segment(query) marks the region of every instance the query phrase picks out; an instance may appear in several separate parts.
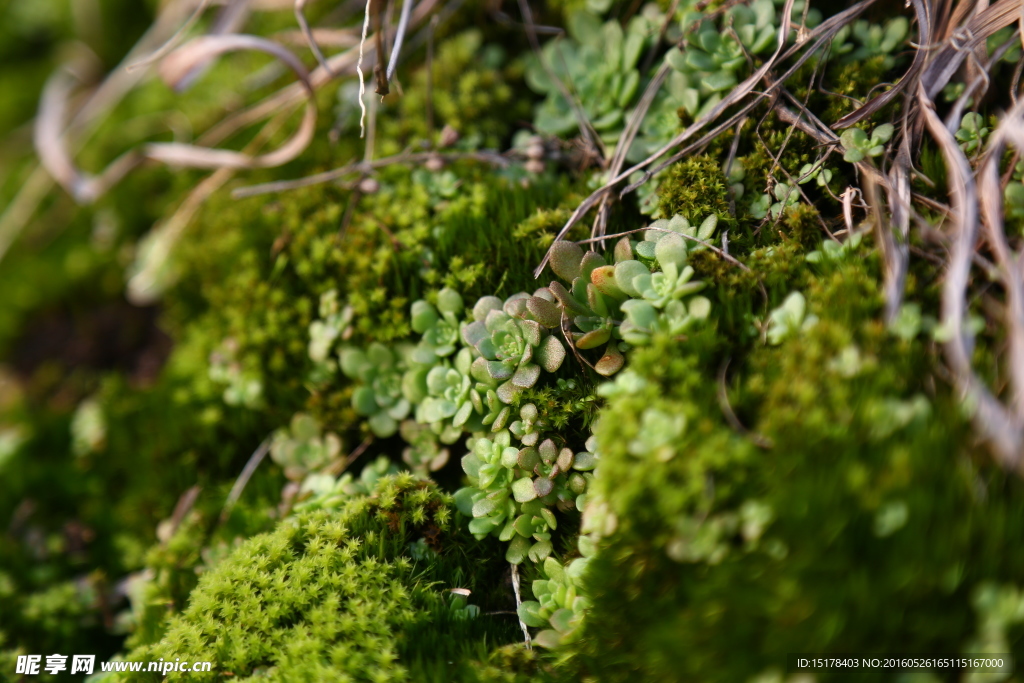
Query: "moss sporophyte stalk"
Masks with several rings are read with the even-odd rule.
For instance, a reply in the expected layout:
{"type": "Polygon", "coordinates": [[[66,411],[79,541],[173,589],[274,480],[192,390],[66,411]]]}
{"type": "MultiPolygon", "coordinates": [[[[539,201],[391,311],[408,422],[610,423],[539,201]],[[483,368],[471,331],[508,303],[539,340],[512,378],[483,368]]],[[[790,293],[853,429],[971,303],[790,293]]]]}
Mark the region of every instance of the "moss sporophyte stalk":
{"type": "MultiPolygon", "coordinates": [[[[473,3],[229,3],[211,18],[180,5],[97,0],[95,8],[43,0],[0,8],[0,140],[0,198],[0,497],[0,677],[30,677],[28,663],[82,651],[114,664],[209,661],[210,671],[167,671],[168,681],[679,682],[799,683],[785,653],[908,652],[1021,655],[1024,514],[1019,459],[1024,447],[1019,254],[1024,248],[1023,110],[1015,105],[1023,51],[1007,3],[895,3],[531,1],[508,13],[473,3]]],[[[970,672],[902,673],[899,682],[980,681],[970,672]]],[[[162,680],[162,672],[125,670],[90,676],[89,682],[162,680]]],[[[846,680],[831,670],[814,671],[818,683],[846,680]]]]}

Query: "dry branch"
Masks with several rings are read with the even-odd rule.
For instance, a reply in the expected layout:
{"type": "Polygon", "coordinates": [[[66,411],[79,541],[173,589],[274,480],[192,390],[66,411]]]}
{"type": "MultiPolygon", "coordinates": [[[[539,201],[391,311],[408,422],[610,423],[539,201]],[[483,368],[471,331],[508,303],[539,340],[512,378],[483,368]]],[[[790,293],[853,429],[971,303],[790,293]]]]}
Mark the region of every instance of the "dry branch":
{"type": "Polygon", "coordinates": [[[951,336],[943,347],[953,375],[952,379],[962,398],[973,411],[974,424],[983,437],[990,442],[1000,463],[1010,469],[1020,469],[1021,453],[1024,443],[1024,429],[1019,418],[1009,413],[978,377],[971,366],[971,352],[973,348],[973,337],[965,323],[967,312],[966,293],[969,285],[971,265],[978,233],[978,195],[973,175],[967,159],[934,110],[934,104],[929,97],[927,81],[922,81],[918,90],[918,99],[926,127],[942,151],[947,165],[952,202],[950,215],[951,231],[955,238],[950,251],[949,264],[942,292],[942,324],[951,336]]]}

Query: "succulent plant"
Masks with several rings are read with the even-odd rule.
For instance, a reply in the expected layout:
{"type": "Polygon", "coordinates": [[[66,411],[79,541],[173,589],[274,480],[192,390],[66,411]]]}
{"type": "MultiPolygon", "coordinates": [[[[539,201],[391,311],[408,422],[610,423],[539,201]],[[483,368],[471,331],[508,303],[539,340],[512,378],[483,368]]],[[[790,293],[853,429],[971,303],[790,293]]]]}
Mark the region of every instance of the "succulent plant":
{"type": "Polygon", "coordinates": [[[1007,216],[1014,218],[1024,218],[1024,184],[1019,181],[1013,181],[1008,183],[1004,192],[1004,197],[1007,216]]]}
{"type": "Polygon", "coordinates": [[[738,82],[738,71],[747,65],[743,48],[733,35],[722,35],[712,22],[706,22],[691,40],[686,50],[671,50],[666,58],[670,66],[686,77],[688,86],[683,95],[684,106],[691,117],[698,118],[722,100],[721,93],[734,87],[738,82]]]}
{"type": "Polygon", "coordinates": [[[374,491],[378,480],[385,476],[399,473],[398,467],[385,456],[381,456],[363,468],[357,480],[349,471],[338,477],[328,474],[309,474],[303,481],[298,495],[299,501],[292,509],[296,512],[318,509],[337,509],[354,496],[368,495],[374,491]]]}
{"type": "Polygon", "coordinates": [[[772,205],[772,196],[766,193],[759,196],[750,203],[749,212],[752,217],[759,220],[763,219],[767,216],[772,205]]]}
{"type": "Polygon", "coordinates": [[[462,621],[474,619],[479,616],[480,612],[479,607],[468,603],[470,591],[466,589],[457,589],[450,589],[449,606],[449,613],[452,619],[456,621],[462,621]]]}
{"type": "Polygon", "coordinates": [[[717,226],[717,217],[711,214],[697,227],[681,216],[656,221],[646,232],[643,241],[636,244],[624,236],[615,247],[615,265],[609,265],[597,252],[585,252],[573,242],[558,242],[552,246],[550,263],[556,275],[572,283],[570,290],[555,280],[548,288],[575,329],[572,335],[576,349],[587,350],[604,345],[604,353],[594,367],[601,375],[610,376],[622,368],[623,358],[618,340],[634,343],[647,343],[652,333],[664,331],[677,336],[698,320],[706,318],[710,310],[710,302],[700,296],[691,303],[692,311],[680,300],[700,290],[704,283],[690,281],[694,271],[685,264],[690,250],[687,245],[688,239],[694,244],[693,249],[705,248],[701,243],[711,238],[717,226]],[[649,266],[662,269],[653,274],[649,266]]]}
{"type": "Polygon", "coordinates": [[[439,442],[438,435],[427,425],[406,419],[400,424],[399,432],[404,441],[408,444],[403,450],[402,458],[411,471],[423,478],[427,478],[430,472],[438,471],[447,464],[450,456],[449,449],[443,448],[439,442]]]}
{"type": "MultiPolygon", "coordinates": [[[[462,337],[466,344],[474,348],[479,356],[472,364],[472,376],[482,382],[495,381],[502,382],[495,390],[497,397],[506,404],[512,403],[524,389],[534,386],[543,370],[554,372],[560,367],[565,357],[565,349],[557,338],[548,334],[543,324],[534,320],[513,317],[503,309],[503,302],[495,297],[484,297],[478,301],[473,310],[474,321],[463,328],[462,337]]],[[[550,302],[534,297],[548,305],[554,309],[550,302]]]]}
{"type": "Polygon", "coordinates": [[[776,11],[771,0],[757,0],[749,6],[734,6],[727,12],[721,28],[713,21],[706,20],[695,14],[691,20],[684,19],[684,26],[700,22],[696,30],[688,35],[688,42],[684,48],[670,50],[665,60],[685,81],[679,99],[689,115],[697,119],[721,101],[722,94],[735,86],[749,66],[748,55],[759,55],[775,44],[776,28],[776,11]]]}
{"type": "Polygon", "coordinates": [[[358,414],[368,418],[368,425],[375,435],[384,438],[392,435],[397,431],[399,421],[407,417],[411,409],[411,402],[403,393],[403,364],[398,354],[382,344],[374,342],[365,351],[351,347],[342,349],[340,353],[341,367],[346,376],[360,382],[352,395],[352,405],[358,414]]]}
{"type": "MultiPolygon", "coordinates": [[[[663,261],[672,262],[681,268],[688,257],[688,253],[706,248],[701,242],[709,242],[714,235],[718,222],[717,215],[711,214],[704,219],[700,225],[692,225],[685,216],[678,215],[668,219],[661,219],[653,222],[644,233],[644,240],[633,246],[639,261],[649,264],[656,263],[663,265],[663,261]],[[667,242],[661,246],[661,258],[657,253],[658,245],[667,238],[667,242]]],[[[628,260],[624,258],[616,260],[628,260]]]]}
{"type": "MultiPolygon", "coordinates": [[[[686,108],[687,98],[692,89],[689,77],[680,71],[672,70],[667,77],[663,86],[657,93],[654,100],[640,125],[639,130],[626,155],[626,160],[631,163],[636,163],[644,159],[663,147],[681,130],[680,110],[686,108]]],[[[642,213],[650,215],[656,212],[658,208],[657,188],[660,183],[662,174],[658,174],[638,188],[637,195],[642,213]]],[[[643,174],[638,171],[630,178],[630,182],[636,182],[643,174]]]]}
{"type": "MultiPolygon", "coordinates": [[[[622,367],[624,359],[615,338],[620,303],[628,297],[615,283],[614,266],[608,265],[597,252],[585,252],[573,242],[557,242],[552,246],[550,264],[555,274],[572,285],[568,290],[559,282],[553,281],[548,289],[553,294],[561,314],[570,320],[575,329],[572,334],[575,347],[580,350],[587,350],[603,347],[603,353],[593,368],[600,374],[610,376],[622,367]]],[[[632,252],[627,238],[625,245],[632,252]]]]}
{"type": "Polygon", "coordinates": [[[840,138],[841,143],[845,151],[844,160],[853,163],[859,162],[868,157],[875,157],[883,154],[885,143],[889,141],[893,134],[895,127],[891,124],[882,124],[873,129],[870,137],[861,128],[850,128],[843,132],[840,138]]]}
{"type": "Polygon", "coordinates": [[[255,372],[244,369],[238,358],[238,343],[234,338],[228,338],[221,343],[217,350],[210,354],[208,376],[215,383],[226,385],[222,397],[227,405],[257,408],[263,403],[263,383],[255,372]]]}
{"type": "Polygon", "coordinates": [[[700,281],[690,282],[695,271],[689,266],[684,266],[680,272],[675,263],[669,262],[663,266],[663,271],[647,274],[640,274],[634,278],[632,285],[646,302],[659,309],[663,308],[672,301],[677,301],[688,295],[703,289],[704,283],[700,281]]]}
{"type": "Polygon", "coordinates": [[[863,233],[854,233],[841,243],[830,239],[823,242],[821,248],[807,254],[805,258],[808,262],[815,263],[821,263],[831,261],[840,261],[845,259],[850,255],[856,252],[863,239],[863,233]]]}
{"type": "Polygon", "coordinates": [[[327,361],[335,341],[341,338],[352,322],[353,311],[350,306],[341,307],[338,301],[338,290],[330,289],[322,294],[319,301],[319,319],[312,322],[309,327],[309,334],[310,338],[308,352],[310,359],[317,363],[323,363],[327,361]]]}
{"type": "Polygon", "coordinates": [[[648,344],[652,336],[662,333],[671,336],[683,335],[696,324],[706,319],[710,313],[711,303],[706,297],[695,296],[686,303],[679,300],[669,301],[661,312],[646,300],[631,300],[623,304],[622,309],[626,317],[620,328],[621,337],[631,345],[640,346],[648,344]]]}
{"type": "Polygon", "coordinates": [[[474,440],[470,452],[462,458],[462,466],[469,478],[471,486],[460,489],[455,495],[456,504],[463,513],[472,518],[469,524],[469,530],[476,538],[481,539],[500,529],[504,540],[510,540],[512,534],[506,534],[505,529],[515,517],[516,507],[511,495],[511,485],[516,464],[518,460],[518,449],[512,447],[510,434],[505,430],[496,434],[493,440],[482,436],[474,440]]]}
{"type": "MultiPolygon", "coordinates": [[[[648,181],[637,188],[636,194],[639,211],[644,215],[655,217],[659,216],[660,202],[658,190],[666,175],[665,170],[652,176],[648,181]]],[[[637,171],[628,177],[631,184],[640,180],[643,176],[643,172],[637,171]]],[[[630,151],[630,156],[626,159],[633,162],[635,144],[630,151]]],[[[637,150],[636,155],[643,154],[647,148],[637,150]]],[[[678,119],[675,109],[670,114],[678,119]]]]}
{"type": "Polygon", "coordinates": [[[729,186],[730,193],[734,200],[738,200],[743,197],[745,190],[743,182],[746,176],[746,169],[739,159],[735,159],[729,167],[726,176],[729,186]]]}
{"type": "MultiPolygon", "coordinates": [[[[462,465],[471,485],[456,492],[455,501],[461,511],[472,518],[468,528],[478,539],[494,534],[501,540],[510,542],[506,555],[507,561],[518,564],[528,558],[535,562],[542,561],[552,553],[551,531],[557,528],[557,521],[551,506],[573,509],[576,497],[585,492],[588,481],[580,471],[575,471],[576,455],[568,448],[560,448],[549,438],[537,445],[518,449],[511,445],[511,433],[504,429],[491,438],[481,437],[473,440],[471,452],[462,459],[462,465]]],[[[580,458],[581,467],[593,468],[594,454],[587,453],[580,458]]]]}
{"type": "Polygon", "coordinates": [[[414,359],[420,363],[429,364],[438,358],[450,357],[459,345],[460,315],[464,307],[463,300],[460,294],[454,290],[447,287],[438,292],[437,308],[424,300],[419,300],[413,303],[411,309],[411,325],[414,331],[422,335],[421,340],[414,352],[414,359]]]}
{"type": "Polygon", "coordinates": [[[767,338],[768,342],[773,345],[780,344],[786,339],[799,334],[814,325],[817,321],[816,316],[806,316],[806,300],[800,292],[792,292],[787,296],[782,305],[772,311],[768,317],[767,338]]]}
{"type": "Polygon", "coordinates": [[[884,56],[884,68],[891,68],[895,62],[891,54],[901,46],[908,33],[909,23],[906,17],[899,16],[889,20],[884,25],[872,24],[863,19],[854,23],[852,29],[853,37],[861,44],[849,54],[850,61],[861,61],[879,56],[884,56]]]}
{"type": "Polygon", "coordinates": [[[450,419],[453,426],[460,428],[466,424],[473,412],[474,404],[480,405],[481,401],[470,373],[473,360],[470,349],[463,347],[456,355],[454,365],[446,361],[432,367],[425,376],[424,380],[428,394],[416,408],[416,420],[425,423],[434,423],[450,419]]]}
{"type": "Polygon", "coordinates": [[[270,449],[270,457],[284,469],[286,477],[295,481],[302,481],[310,471],[322,468],[340,455],[342,443],[339,437],[331,432],[324,433],[320,424],[316,419],[306,413],[296,413],[292,418],[288,427],[279,429],[273,434],[270,449]]]}
{"type": "Polygon", "coordinates": [[[681,414],[670,413],[655,407],[648,407],[642,412],[640,428],[636,436],[628,445],[629,454],[639,457],[650,457],[663,462],[671,459],[676,454],[679,440],[683,435],[686,425],[686,417],[681,414]]]}
{"type": "Polygon", "coordinates": [[[666,553],[672,560],[682,563],[692,563],[705,562],[712,565],[720,563],[737,545],[749,552],[761,547],[770,553],[779,552],[778,539],[767,539],[766,543],[761,544],[764,533],[774,520],[774,513],[771,507],[764,502],[752,499],[746,501],[736,510],[729,510],[710,515],[682,515],[674,521],[675,532],[666,545],[666,553]]]}
{"type": "MultiPolygon", "coordinates": [[[[507,426],[509,417],[511,413],[511,407],[502,402],[494,389],[486,389],[484,395],[484,415],[482,422],[485,426],[489,426],[494,433],[503,429],[507,426]]],[[[483,386],[482,383],[477,386],[483,386]]]]}
{"type": "Polygon", "coordinates": [[[543,429],[547,426],[545,421],[540,415],[536,405],[532,403],[527,403],[520,408],[520,419],[513,422],[509,427],[510,432],[525,446],[535,446],[543,429]]]}
{"type": "Polygon", "coordinates": [[[1019,39],[1012,27],[1005,27],[990,35],[986,41],[988,54],[992,55],[1002,46],[1011,41],[1010,47],[1000,59],[1000,61],[1010,64],[1016,64],[1021,57],[1022,49],[1019,39]]]}
{"type": "Polygon", "coordinates": [[[826,187],[833,177],[833,171],[829,169],[824,168],[822,160],[814,164],[804,164],[801,168],[798,174],[798,184],[805,184],[815,180],[819,187],[826,187]]]}
{"type": "Polygon", "coordinates": [[[883,25],[870,23],[861,19],[852,25],[845,25],[836,34],[831,43],[830,54],[841,58],[844,63],[858,62],[882,56],[882,69],[889,70],[896,62],[892,55],[902,44],[907,34],[909,23],[905,17],[896,17],[883,25]]]}
{"type": "Polygon", "coordinates": [[[800,193],[797,188],[786,183],[779,182],[775,184],[771,195],[767,194],[763,195],[751,205],[750,212],[754,218],[761,219],[770,214],[772,218],[777,220],[786,210],[797,205],[800,199],[800,193]]]}
{"type": "MultiPolygon", "coordinates": [[[[778,20],[776,11],[771,0],[756,0],[748,5],[737,5],[730,8],[728,15],[731,19],[731,27],[744,46],[752,54],[762,54],[775,44],[778,20]]],[[[809,16],[809,25],[815,24],[815,18],[809,16]]]]}
{"type": "MultiPolygon", "coordinates": [[[[951,82],[942,88],[942,98],[944,102],[951,103],[957,101],[966,89],[966,84],[962,82],[951,82]]],[[[968,107],[972,107],[974,103],[974,97],[969,97],[964,101],[964,106],[968,107]]]]}
{"type": "Polygon", "coordinates": [[[657,24],[643,15],[633,17],[624,30],[618,21],[601,22],[595,15],[578,10],[569,17],[568,27],[570,39],[548,41],[539,55],[527,60],[526,81],[531,90],[547,96],[537,109],[534,120],[535,129],[542,134],[564,136],[576,131],[578,124],[576,114],[552,76],[567,83],[570,91],[578,98],[588,121],[606,143],[614,143],[621,133],[625,112],[635,99],[641,78],[636,66],[648,42],[648,36],[657,31],[657,24]]]}
{"type": "Polygon", "coordinates": [[[542,567],[545,578],[536,580],[531,584],[535,600],[523,601],[517,609],[520,619],[529,627],[545,629],[534,635],[534,640],[539,646],[551,649],[570,641],[576,636],[585,614],[592,604],[582,591],[582,578],[589,562],[588,558],[578,558],[564,566],[552,557],[547,557],[542,567]]]}
{"type": "Polygon", "coordinates": [[[969,112],[964,114],[959,128],[955,135],[956,139],[960,142],[960,146],[966,154],[970,154],[979,149],[984,143],[989,131],[985,124],[984,118],[980,114],[973,112],[969,112]]]}

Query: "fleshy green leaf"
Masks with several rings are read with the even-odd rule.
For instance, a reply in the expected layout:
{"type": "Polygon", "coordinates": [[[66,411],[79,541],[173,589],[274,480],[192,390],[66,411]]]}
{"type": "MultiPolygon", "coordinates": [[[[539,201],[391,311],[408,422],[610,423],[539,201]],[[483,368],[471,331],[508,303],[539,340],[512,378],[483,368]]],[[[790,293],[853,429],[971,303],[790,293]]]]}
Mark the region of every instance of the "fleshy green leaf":
{"type": "Polygon", "coordinates": [[[506,553],[506,561],[512,564],[521,564],[526,558],[530,549],[531,543],[527,538],[517,535],[510,543],[506,553]]]}
{"type": "Polygon", "coordinates": [[[567,282],[571,282],[580,275],[581,265],[584,255],[583,251],[580,246],[570,241],[561,240],[554,243],[551,248],[549,262],[553,271],[561,278],[567,282]]]}
{"type": "Polygon", "coordinates": [[[616,264],[615,269],[615,282],[621,290],[630,296],[635,297],[640,297],[641,295],[633,285],[633,279],[637,276],[643,274],[650,274],[649,269],[640,262],[633,260],[628,260],[616,264]]]}
{"type": "Polygon", "coordinates": [[[536,498],[538,494],[534,486],[534,482],[529,478],[522,478],[514,481],[511,487],[515,500],[520,503],[527,502],[536,498]]]}
{"type": "Polygon", "coordinates": [[[534,638],[534,642],[539,646],[548,649],[555,649],[562,643],[562,636],[556,631],[548,629],[540,632],[534,638]]]}

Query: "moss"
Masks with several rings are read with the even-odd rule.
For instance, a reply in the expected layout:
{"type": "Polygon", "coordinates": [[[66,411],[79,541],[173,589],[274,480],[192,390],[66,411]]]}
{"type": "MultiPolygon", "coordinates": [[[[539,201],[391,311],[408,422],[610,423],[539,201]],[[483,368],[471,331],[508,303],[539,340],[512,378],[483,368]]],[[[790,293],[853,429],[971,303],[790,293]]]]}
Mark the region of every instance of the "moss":
{"type": "Polygon", "coordinates": [[[482,560],[479,546],[466,548],[466,538],[454,520],[449,497],[407,475],[382,479],[372,497],[354,499],[336,513],[317,511],[282,522],[273,532],[252,537],[201,577],[187,607],[171,620],[161,641],[134,650],[129,660],[180,659],[214,661],[216,669],[198,680],[218,680],[224,675],[300,681],[342,676],[347,680],[421,680],[415,669],[429,669],[433,674],[460,671],[466,652],[477,653],[476,644],[500,642],[515,631],[487,618],[464,615],[451,609],[449,588],[483,589],[482,594],[471,593],[471,601],[488,600],[487,583],[495,568],[482,560]],[[426,564],[410,559],[409,544],[429,530],[437,551],[436,559],[426,564]]]}
{"type": "Polygon", "coordinates": [[[858,106],[854,99],[863,101],[868,92],[884,80],[886,72],[884,55],[834,66],[830,70],[831,92],[840,97],[829,97],[824,103],[824,120],[835,121],[848,114],[858,106]]]}
{"type": "MultiPolygon", "coordinates": [[[[436,144],[444,127],[449,126],[461,136],[460,147],[498,149],[504,146],[511,134],[511,125],[515,120],[528,118],[530,110],[527,101],[515,96],[515,88],[522,87],[522,67],[517,63],[509,63],[504,50],[499,44],[484,44],[481,30],[472,29],[450,37],[439,45],[430,75],[432,95],[429,105],[433,111],[434,139],[431,143],[436,144]]],[[[384,136],[380,151],[386,155],[397,153],[408,143],[428,138],[427,119],[427,72],[424,66],[413,74],[393,112],[386,112],[381,118],[381,128],[384,136]]]]}
{"type": "Polygon", "coordinates": [[[1003,545],[1004,533],[1024,525],[1018,481],[968,457],[962,446],[966,423],[948,390],[932,391],[928,356],[917,342],[894,340],[877,320],[881,302],[875,273],[860,262],[812,273],[804,289],[817,324],[779,347],[754,347],[745,366],[732,365],[726,389],[739,420],[771,445],[761,449],[726,424],[714,390],[700,369],[708,364],[699,348],[668,344],[632,354],[628,368],[646,380],[645,388],[612,398],[597,427],[601,457],[599,490],[619,525],[591,564],[590,586],[595,600],[579,655],[582,671],[600,672],[602,680],[675,680],[690,676],[723,681],[745,680],[781,664],[779,652],[962,651],[978,626],[971,595],[984,581],[1010,581],[1023,558],[1003,545]],[[659,459],[645,453],[641,425],[651,410],[687,417],[684,432],[659,459]]]}
{"type": "Polygon", "coordinates": [[[728,184],[716,159],[708,155],[690,157],[670,167],[658,189],[660,214],[667,217],[682,215],[693,221],[699,221],[711,214],[716,214],[726,230],[731,224],[729,207],[728,184]]]}

